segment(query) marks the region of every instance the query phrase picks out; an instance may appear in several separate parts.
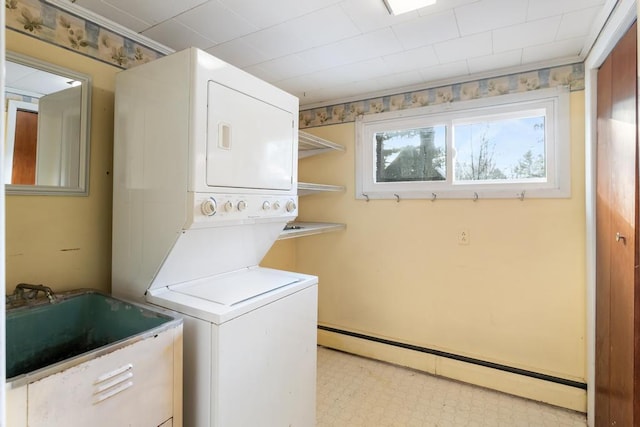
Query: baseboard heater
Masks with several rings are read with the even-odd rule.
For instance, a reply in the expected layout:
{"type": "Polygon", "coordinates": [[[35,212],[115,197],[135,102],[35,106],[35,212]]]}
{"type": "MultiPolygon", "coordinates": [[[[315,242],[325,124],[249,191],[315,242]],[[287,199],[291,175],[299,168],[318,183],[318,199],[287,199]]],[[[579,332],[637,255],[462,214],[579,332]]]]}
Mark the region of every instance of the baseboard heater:
{"type": "Polygon", "coordinates": [[[321,325],[318,325],[318,329],[334,333],[388,345],[437,356],[477,365],[537,379],[585,390],[587,389],[587,384],[582,382],[574,381],[554,376],[487,361],[443,351],[404,343],[358,333],[339,329],[321,325]]]}

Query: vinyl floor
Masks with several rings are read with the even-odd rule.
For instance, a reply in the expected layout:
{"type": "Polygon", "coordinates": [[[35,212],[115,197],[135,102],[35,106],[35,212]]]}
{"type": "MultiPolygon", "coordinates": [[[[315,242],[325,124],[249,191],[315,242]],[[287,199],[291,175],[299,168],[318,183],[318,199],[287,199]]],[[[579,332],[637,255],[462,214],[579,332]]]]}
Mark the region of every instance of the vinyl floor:
{"type": "Polygon", "coordinates": [[[317,427],[463,427],[586,427],[586,415],[568,410],[471,385],[438,377],[413,370],[325,348],[318,347],[317,400],[317,427]]]}

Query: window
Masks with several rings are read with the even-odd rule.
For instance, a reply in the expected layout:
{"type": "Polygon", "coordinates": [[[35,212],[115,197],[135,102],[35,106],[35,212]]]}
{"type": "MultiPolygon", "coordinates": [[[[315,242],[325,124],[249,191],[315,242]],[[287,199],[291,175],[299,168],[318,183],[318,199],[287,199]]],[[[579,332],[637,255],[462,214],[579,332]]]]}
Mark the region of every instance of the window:
{"type": "Polygon", "coordinates": [[[552,89],[410,110],[406,110],[363,116],[356,123],[357,136],[356,186],[358,198],[473,198],[536,197],[570,197],[569,144],[569,94],[566,88],[552,89]]]}

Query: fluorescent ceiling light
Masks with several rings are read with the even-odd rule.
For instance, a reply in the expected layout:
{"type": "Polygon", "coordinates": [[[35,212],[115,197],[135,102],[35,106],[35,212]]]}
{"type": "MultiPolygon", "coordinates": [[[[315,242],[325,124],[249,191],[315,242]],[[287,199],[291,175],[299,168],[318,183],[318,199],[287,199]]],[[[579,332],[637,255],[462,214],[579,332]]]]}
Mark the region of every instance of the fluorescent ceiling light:
{"type": "Polygon", "coordinates": [[[435,4],[437,0],[383,0],[390,14],[397,15],[418,9],[435,4]]]}

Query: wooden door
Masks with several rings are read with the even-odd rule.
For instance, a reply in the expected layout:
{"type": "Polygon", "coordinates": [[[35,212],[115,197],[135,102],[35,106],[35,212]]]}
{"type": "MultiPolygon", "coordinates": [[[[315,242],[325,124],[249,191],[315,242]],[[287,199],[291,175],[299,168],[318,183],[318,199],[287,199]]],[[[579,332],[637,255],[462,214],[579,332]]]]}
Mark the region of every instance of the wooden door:
{"type": "Polygon", "coordinates": [[[638,383],[640,369],[635,369],[638,352],[635,341],[640,339],[640,330],[637,325],[640,320],[636,302],[638,285],[638,254],[636,242],[638,218],[637,177],[637,52],[636,25],[634,24],[612,52],[600,69],[598,75],[598,106],[597,179],[596,224],[597,228],[596,321],[596,399],[595,414],[596,426],[633,426],[640,422],[638,383]]]}
{"type": "Polygon", "coordinates": [[[15,137],[13,158],[12,171],[12,184],[34,185],[36,180],[36,155],[37,149],[38,117],[38,113],[18,109],[16,112],[15,137]]]}

